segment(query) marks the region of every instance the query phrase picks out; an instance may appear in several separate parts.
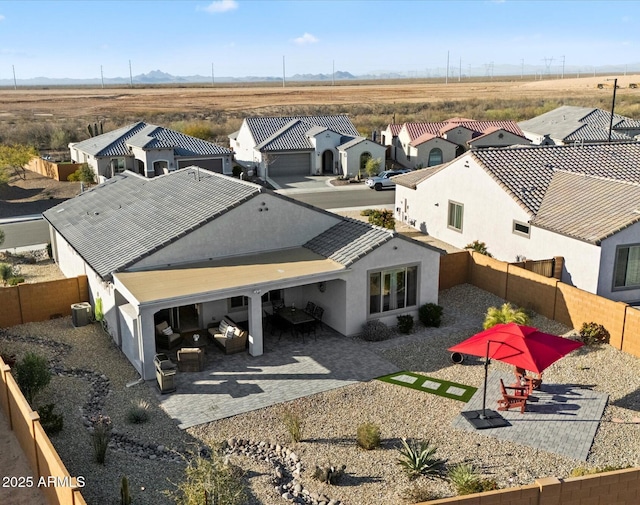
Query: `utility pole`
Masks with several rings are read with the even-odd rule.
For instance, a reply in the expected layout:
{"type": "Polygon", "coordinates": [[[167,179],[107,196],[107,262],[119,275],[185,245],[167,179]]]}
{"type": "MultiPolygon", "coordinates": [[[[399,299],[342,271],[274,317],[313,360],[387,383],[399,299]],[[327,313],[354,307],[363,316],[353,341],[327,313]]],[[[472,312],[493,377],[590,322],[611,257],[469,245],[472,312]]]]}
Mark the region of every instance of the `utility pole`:
{"type": "MultiPolygon", "coordinates": [[[[611,142],[612,130],[615,105],[615,104],[617,85],[617,78],[613,79],[614,83],[613,90],[613,97],[612,104],[610,121],[608,137],[608,142],[610,143],[611,142]]],[[[608,81],[612,79],[607,79],[608,81]]]]}
{"type": "Polygon", "coordinates": [[[565,67],[565,57],[563,54],[562,59],[562,68],[561,79],[565,78],[564,77],[565,67]]]}
{"type": "Polygon", "coordinates": [[[524,59],[521,59],[521,79],[523,79],[524,73],[524,59]]]}
{"type": "Polygon", "coordinates": [[[332,86],[336,85],[335,84],[335,60],[332,60],[332,86]]]}
{"type": "Polygon", "coordinates": [[[283,54],[282,63],[282,73],[283,71],[282,79],[283,89],[285,86],[285,57],[283,54]]]}
{"type": "Polygon", "coordinates": [[[17,84],[15,71],[15,67],[16,66],[12,65],[13,78],[14,82],[14,90],[17,90],[17,84]]]}
{"type": "Polygon", "coordinates": [[[462,67],[461,58],[460,56],[459,63],[459,71],[458,82],[462,81],[461,80],[461,71],[462,67]]]}
{"type": "Polygon", "coordinates": [[[103,71],[103,67],[101,64],[100,69],[101,77],[101,81],[102,89],[104,89],[104,82],[103,71]]]}
{"type": "Polygon", "coordinates": [[[129,64],[130,78],[130,87],[133,87],[132,75],[132,71],[131,60],[129,60],[129,64]]]}
{"type": "Polygon", "coordinates": [[[212,61],[211,66],[211,70],[212,82],[212,86],[213,88],[215,83],[214,70],[214,64],[212,61]]]}
{"type": "Polygon", "coordinates": [[[447,51],[447,62],[446,71],[445,84],[448,84],[449,68],[449,51],[447,51]]]}

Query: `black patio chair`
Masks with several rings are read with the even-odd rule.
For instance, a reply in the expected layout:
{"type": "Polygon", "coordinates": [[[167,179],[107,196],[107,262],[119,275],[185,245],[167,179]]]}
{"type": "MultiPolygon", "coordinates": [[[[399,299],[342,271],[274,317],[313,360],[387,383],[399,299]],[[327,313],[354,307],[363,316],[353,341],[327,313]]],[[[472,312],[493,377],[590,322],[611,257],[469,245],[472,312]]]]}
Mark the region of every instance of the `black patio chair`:
{"type": "Polygon", "coordinates": [[[308,314],[313,316],[316,306],[314,302],[308,301],[304,310],[308,314]]]}
{"type": "Polygon", "coordinates": [[[284,300],[276,300],[272,302],[272,306],[273,310],[274,313],[284,308],[285,307],[285,303],[284,300]]]}

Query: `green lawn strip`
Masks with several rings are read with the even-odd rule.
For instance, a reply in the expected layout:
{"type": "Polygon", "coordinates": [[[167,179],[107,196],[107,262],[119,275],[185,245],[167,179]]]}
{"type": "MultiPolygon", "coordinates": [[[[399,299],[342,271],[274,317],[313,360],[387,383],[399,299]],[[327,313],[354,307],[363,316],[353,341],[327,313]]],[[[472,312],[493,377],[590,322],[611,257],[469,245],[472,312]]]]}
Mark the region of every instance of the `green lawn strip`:
{"type": "Polygon", "coordinates": [[[468,402],[476,392],[477,388],[457,383],[431,377],[421,375],[411,372],[403,371],[376,378],[388,383],[402,386],[417,390],[434,394],[444,397],[461,401],[468,402]],[[463,390],[462,394],[457,394],[448,391],[451,388],[457,388],[463,390]]]}

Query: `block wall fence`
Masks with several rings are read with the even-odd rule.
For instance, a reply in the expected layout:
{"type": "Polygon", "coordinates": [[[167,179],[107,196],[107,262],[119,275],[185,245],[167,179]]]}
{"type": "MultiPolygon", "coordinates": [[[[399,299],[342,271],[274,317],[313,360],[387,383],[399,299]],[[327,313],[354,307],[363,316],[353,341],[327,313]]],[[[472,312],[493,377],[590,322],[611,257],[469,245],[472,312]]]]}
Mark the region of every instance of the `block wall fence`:
{"type": "Polygon", "coordinates": [[[640,358],[640,310],[621,302],[616,302],[563,283],[556,279],[545,277],[515,265],[500,261],[476,252],[464,251],[441,256],[439,287],[442,290],[464,283],[469,283],[515,304],[532,310],[546,317],[557,321],[571,328],[578,329],[586,322],[596,322],[603,325],[611,333],[610,345],[640,358]]]}
{"type": "Polygon", "coordinates": [[[78,170],[83,165],[76,163],[56,163],[45,160],[39,157],[36,157],[31,159],[31,160],[24,168],[37,173],[46,177],[60,181],[67,181],[68,176],[78,170]]]}
{"type": "Polygon", "coordinates": [[[71,477],[41,425],[38,413],[33,411],[24,397],[10,371],[10,367],[0,358],[0,406],[6,418],[24,453],[33,473],[34,483],[41,477],[46,478],[50,476],[58,477],[60,482],[67,482],[69,486],[39,486],[50,505],[86,505],[76,479],[71,477]]]}

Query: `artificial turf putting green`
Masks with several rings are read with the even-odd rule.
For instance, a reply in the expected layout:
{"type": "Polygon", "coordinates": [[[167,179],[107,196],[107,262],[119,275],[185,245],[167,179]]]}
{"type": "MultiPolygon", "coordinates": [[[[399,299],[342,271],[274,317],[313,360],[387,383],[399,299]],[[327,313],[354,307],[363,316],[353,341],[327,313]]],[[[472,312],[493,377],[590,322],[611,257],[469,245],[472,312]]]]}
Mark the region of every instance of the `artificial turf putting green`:
{"type": "Polygon", "coordinates": [[[477,388],[457,383],[429,377],[406,371],[403,371],[379,377],[377,379],[385,382],[410,388],[465,402],[469,401],[477,390],[477,388]]]}

